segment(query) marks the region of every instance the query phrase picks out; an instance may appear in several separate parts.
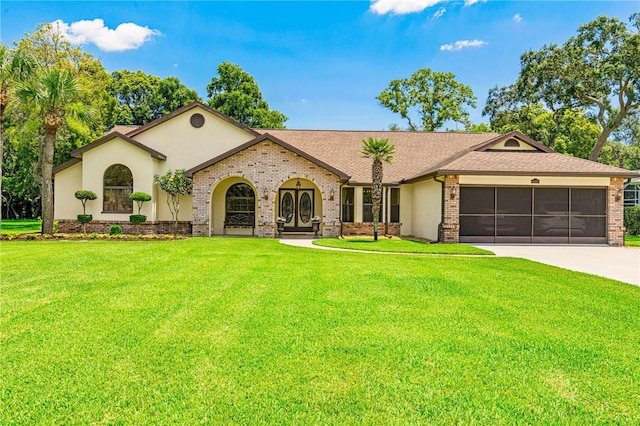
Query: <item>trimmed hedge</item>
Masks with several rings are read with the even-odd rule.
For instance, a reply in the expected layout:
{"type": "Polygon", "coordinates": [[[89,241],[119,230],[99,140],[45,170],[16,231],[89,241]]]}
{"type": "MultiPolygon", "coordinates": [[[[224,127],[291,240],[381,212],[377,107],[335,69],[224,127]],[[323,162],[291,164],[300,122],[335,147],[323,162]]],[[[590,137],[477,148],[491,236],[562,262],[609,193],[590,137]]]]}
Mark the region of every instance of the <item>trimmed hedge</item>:
{"type": "Polygon", "coordinates": [[[121,226],[119,225],[113,225],[110,227],[109,234],[112,235],[121,235],[123,231],[121,226]]]}
{"type": "Polygon", "coordinates": [[[135,214],[137,215],[130,215],[129,218],[131,223],[136,224],[144,223],[147,219],[147,216],[145,215],[135,214]]]}
{"type": "Polygon", "coordinates": [[[640,206],[633,207],[624,207],[624,224],[626,231],[629,235],[640,235],[640,206]]]}

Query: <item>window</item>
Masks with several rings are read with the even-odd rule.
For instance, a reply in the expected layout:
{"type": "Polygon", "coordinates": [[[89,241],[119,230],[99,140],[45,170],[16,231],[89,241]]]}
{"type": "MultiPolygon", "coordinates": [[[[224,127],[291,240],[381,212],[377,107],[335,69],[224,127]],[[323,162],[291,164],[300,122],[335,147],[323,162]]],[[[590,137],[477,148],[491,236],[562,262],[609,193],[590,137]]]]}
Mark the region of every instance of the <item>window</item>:
{"type": "Polygon", "coordinates": [[[640,184],[627,184],[624,188],[624,206],[640,206],[640,184]]]}
{"type": "Polygon", "coordinates": [[[133,191],[133,181],[132,174],[129,168],[121,164],[114,164],[107,169],[104,175],[103,208],[103,212],[112,213],[133,213],[133,202],[129,197],[133,191]]]}
{"type": "MultiPolygon", "coordinates": [[[[364,187],[363,190],[363,222],[373,222],[373,214],[372,209],[373,205],[372,194],[372,187],[364,187]]],[[[381,222],[382,220],[382,206],[380,206],[379,216],[378,221],[381,222]]]]}
{"type": "Polygon", "coordinates": [[[342,222],[354,222],[354,188],[342,188],[342,222]]]}
{"type": "Polygon", "coordinates": [[[248,184],[242,183],[232,185],[227,191],[226,196],[226,201],[225,224],[230,225],[254,226],[255,222],[255,194],[252,188],[248,184]]]}
{"type": "Polygon", "coordinates": [[[400,223],[400,188],[390,188],[390,223],[400,223]]]}

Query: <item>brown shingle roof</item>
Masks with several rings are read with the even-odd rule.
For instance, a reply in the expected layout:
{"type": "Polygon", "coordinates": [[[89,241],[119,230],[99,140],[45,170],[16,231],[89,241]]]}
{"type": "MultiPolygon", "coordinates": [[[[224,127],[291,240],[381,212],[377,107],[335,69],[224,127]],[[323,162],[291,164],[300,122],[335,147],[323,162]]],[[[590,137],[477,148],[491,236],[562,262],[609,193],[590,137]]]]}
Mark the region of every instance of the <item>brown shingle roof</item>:
{"type": "Polygon", "coordinates": [[[127,133],[132,132],[140,127],[141,126],[135,125],[115,125],[115,126],[105,133],[105,135],[108,135],[112,133],[119,133],[125,135],[127,135],[127,133]]]}
{"type": "Polygon", "coordinates": [[[351,175],[350,183],[371,183],[371,160],[361,157],[362,140],[369,138],[386,138],[395,145],[396,159],[393,164],[384,164],[384,183],[398,182],[415,176],[439,163],[448,162],[455,156],[459,156],[480,144],[496,137],[495,133],[410,132],[378,131],[335,131],[323,130],[255,129],[267,132],[315,158],[351,175]]]}
{"type": "Polygon", "coordinates": [[[496,174],[505,175],[532,174],[536,175],[609,176],[630,177],[635,174],[631,171],[554,152],[527,151],[501,152],[482,152],[472,151],[448,163],[426,173],[451,174],[496,174]]]}

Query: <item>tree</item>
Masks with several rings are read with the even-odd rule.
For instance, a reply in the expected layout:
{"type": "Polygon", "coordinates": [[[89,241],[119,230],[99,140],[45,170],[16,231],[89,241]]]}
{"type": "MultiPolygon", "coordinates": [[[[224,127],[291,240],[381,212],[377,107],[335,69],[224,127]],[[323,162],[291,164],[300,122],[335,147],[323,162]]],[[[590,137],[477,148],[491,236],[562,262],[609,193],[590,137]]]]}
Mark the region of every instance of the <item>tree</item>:
{"type": "Polygon", "coordinates": [[[170,170],[162,176],[155,175],[155,182],[161,189],[167,193],[167,204],[174,220],[174,237],[177,233],[177,229],[180,206],[180,196],[190,193],[192,186],[192,180],[185,175],[185,169],[178,169],[173,172],[170,170]]]}
{"type": "Polygon", "coordinates": [[[133,72],[126,70],[112,72],[112,79],[108,89],[118,102],[112,112],[118,124],[128,124],[143,125],[166,114],[171,112],[180,107],[200,99],[196,91],[189,89],[175,77],[169,77],[161,80],[159,77],[147,74],[141,71],[133,72]]]}
{"type": "Polygon", "coordinates": [[[372,159],[372,207],[374,230],[374,241],[378,241],[378,223],[380,208],[380,204],[382,196],[383,162],[390,164],[393,162],[395,155],[395,146],[390,143],[388,139],[379,139],[369,138],[363,141],[361,152],[362,157],[372,159]]]}
{"type": "MultiPolygon", "coordinates": [[[[70,153],[75,149],[85,145],[103,135],[106,126],[112,123],[107,106],[111,103],[115,105],[117,101],[105,90],[111,77],[97,59],[66,41],[59,28],[52,24],[42,24],[32,33],[27,35],[16,44],[16,50],[34,59],[38,73],[32,72],[32,76],[41,75],[43,70],[55,69],[70,73],[76,80],[81,89],[78,95],[78,104],[71,104],[70,108],[75,109],[82,105],[91,105],[94,112],[90,120],[84,120],[72,114],[66,114],[62,126],[57,130],[54,154],[54,166],[62,163],[71,158],[70,153]]],[[[2,195],[7,207],[6,212],[12,215],[20,214],[20,217],[38,217],[40,213],[42,174],[42,160],[40,144],[44,142],[44,133],[41,112],[33,102],[11,102],[4,112],[4,152],[3,165],[4,173],[2,195]]]]}
{"type": "MultiPolygon", "coordinates": [[[[4,150],[4,133],[5,111],[12,97],[15,84],[26,80],[30,77],[36,68],[36,64],[33,57],[18,50],[14,51],[9,50],[4,44],[0,43],[0,192],[2,188],[2,166],[4,150]]],[[[1,227],[1,213],[0,215],[0,229],[1,227]]]]}
{"type": "Polygon", "coordinates": [[[209,106],[226,115],[250,127],[259,128],[284,128],[284,122],[288,119],[285,115],[275,110],[270,109],[253,77],[239,66],[228,62],[223,62],[217,66],[218,77],[214,76],[207,86],[208,102],[209,106]]]}
{"type": "Polygon", "coordinates": [[[464,105],[476,107],[476,99],[470,87],[456,81],[454,73],[442,72],[435,72],[428,68],[420,68],[408,78],[392,80],[387,88],[376,97],[383,106],[398,114],[408,121],[410,131],[434,131],[442,128],[446,122],[451,121],[469,126],[469,113],[464,109],[464,105]]]}
{"type": "Polygon", "coordinates": [[[80,93],[78,82],[70,72],[53,69],[45,69],[41,75],[28,84],[22,84],[18,86],[17,91],[18,98],[23,102],[33,104],[41,118],[44,135],[40,152],[40,161],[42,165],[42,232],[46,234],[53,234],[53,190],[52,173],[56,138],[58,131],[62,125],[66,114],[70,114],[87,119],[90,113],[76,102],[80,93]]]}
{"type": "Polygon", "coordinates": [[[571,38],[561,46],[553,45],[545,46],[540,50],[527,52],[521,56],[521,71],[516,87],[517,93],[529,101],[541,101],[556,114],[567,109],[584,108],[597,122],[601,131],[587,158],[596,161],[609,137],[621,124],[626,116],[639,108],[640,104],[640,22],[640,14],[633,14],[630,19],[631,25],[627,26],[616,18],[602,16],[587,24],[580,26],[577,35],[571,38]]]}
{"type": "Polygon", "coordinates": [[[87,190],[79,190],[74,193],[75,198],[81,201],[83,208],[83,213],[77,217],[79,222],[81,223],[83,228],[82,232],[86,234],[86,224],[92,220],[92,214],[86,215],[86,201],[93,200],[97,199],[97,195],[93,191],[87,190]]]}

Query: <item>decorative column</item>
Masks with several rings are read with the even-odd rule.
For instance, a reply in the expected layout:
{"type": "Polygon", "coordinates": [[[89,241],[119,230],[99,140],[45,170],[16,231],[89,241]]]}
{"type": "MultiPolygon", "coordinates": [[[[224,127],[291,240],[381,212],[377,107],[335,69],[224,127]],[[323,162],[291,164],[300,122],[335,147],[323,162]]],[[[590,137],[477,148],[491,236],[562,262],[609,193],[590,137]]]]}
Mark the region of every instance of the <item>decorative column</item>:
{"type": "Polygon", "coordinates": [[[459,202],[460,198],[459,177],[458,175],[445,175],[444,196],[444,215],[442,227],[442,242],[447,243],[459,243],[459,202]]]}
{"type": "Polygon", "coordinates": [[[608,226],[608,244],[612,246],[624,246],[624,241],[625,229],[623,220],[624,214],[624,199],[623,195],[624,187],[624,178],[610,178],[610,184],[608,190],[608,194],[607,198],[608,202],[608,212],[607,216],[608,226]]]}

